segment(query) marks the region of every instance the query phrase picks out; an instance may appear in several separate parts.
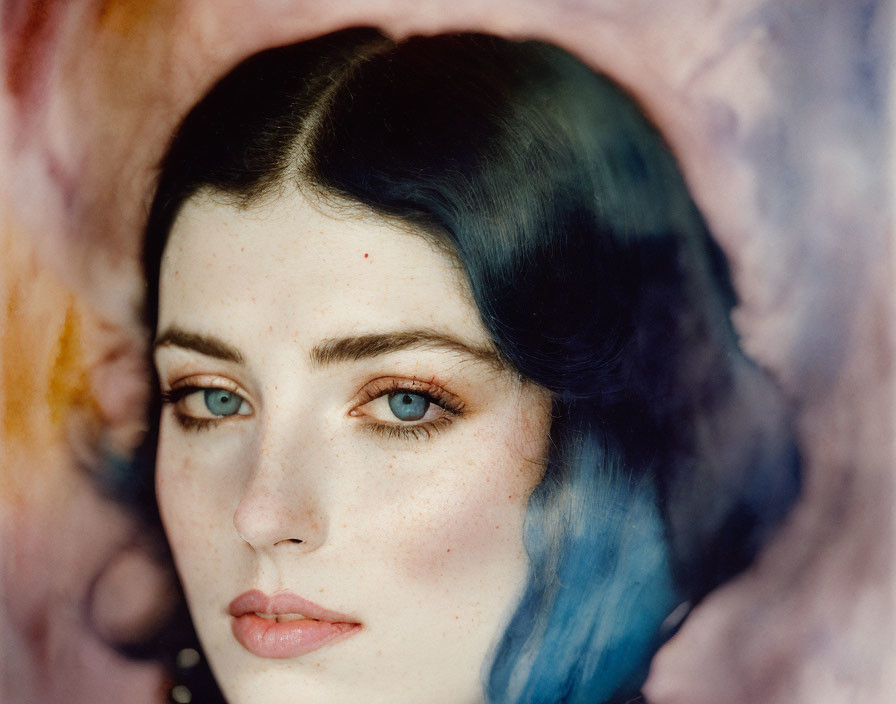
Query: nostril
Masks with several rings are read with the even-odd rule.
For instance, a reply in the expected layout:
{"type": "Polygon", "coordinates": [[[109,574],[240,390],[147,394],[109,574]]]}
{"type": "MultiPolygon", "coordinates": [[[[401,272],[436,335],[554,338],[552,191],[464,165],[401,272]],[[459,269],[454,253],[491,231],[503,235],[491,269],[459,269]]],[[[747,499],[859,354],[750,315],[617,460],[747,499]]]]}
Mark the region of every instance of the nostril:
{"type": "Polygon", "coordinates": [[[298,545],[305,543],[304,539],[289,538],[291,539],[282,539],[275,542],[274,545],[278,545],[290,543],[298,545]]]}

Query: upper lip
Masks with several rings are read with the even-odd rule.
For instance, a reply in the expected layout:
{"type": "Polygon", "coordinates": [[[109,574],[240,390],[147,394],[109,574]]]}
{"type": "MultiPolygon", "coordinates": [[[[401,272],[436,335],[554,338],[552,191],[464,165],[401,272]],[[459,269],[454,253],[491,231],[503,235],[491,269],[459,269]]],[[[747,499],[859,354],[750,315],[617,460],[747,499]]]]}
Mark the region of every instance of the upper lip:
{"type": "Polygon", "coordinates": [[[316,620],[337,623],[358,623],[348,616],[326,609],[297,595],[290,592],[282,591],[269,596],[256,588],[237,596],[229,605],[230,616],[237,617],[252,613],[265,614],[293,614],[316,620]]]}

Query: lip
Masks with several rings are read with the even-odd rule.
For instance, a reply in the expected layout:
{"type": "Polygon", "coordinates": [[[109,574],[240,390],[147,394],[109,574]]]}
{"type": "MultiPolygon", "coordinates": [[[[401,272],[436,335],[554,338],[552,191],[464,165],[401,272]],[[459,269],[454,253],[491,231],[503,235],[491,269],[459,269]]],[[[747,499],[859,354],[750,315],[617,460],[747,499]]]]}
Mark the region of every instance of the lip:
{"type": "Polygon", "coordinates": [[[280,592],[270,596],[259,590],[250,590],[235,598],[229,605],[228,610],[232,618],[231,625],[234,638],[249,652],[259,657],[277,659],[298,657],[327,645],[344,639],[360,631],[362,625],[341,614],[331,611],[289,592],[280,592]],[[275,619],[262,617],[257,614],[298,616],[302,618],[279,622],[275,619]]]}

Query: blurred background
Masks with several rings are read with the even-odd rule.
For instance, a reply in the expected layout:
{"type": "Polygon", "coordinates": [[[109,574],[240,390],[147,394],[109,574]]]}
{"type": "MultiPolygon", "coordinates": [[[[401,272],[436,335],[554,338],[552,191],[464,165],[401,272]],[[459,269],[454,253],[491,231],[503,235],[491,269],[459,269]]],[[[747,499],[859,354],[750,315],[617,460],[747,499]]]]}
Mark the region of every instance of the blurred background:
{"type": "Polygon", "coordinates": [[[189,695],[173,688],[198,657],[159,625],[184,619],[163,544],[140,523],[152,486],[134,453],[144,433],[148,383],[139,252],[157,163],[176,124],[213,81],[250,53],[353,25],[374,25],[394,36],[464,30],[554,41],[626,86],[663,131],[683,165],[693,193],[730,262],[741,302],[734,316],[745,349],[773,374],[794,404],[805,461],[804,493],[796,509],[754,567],[704,601],[654,661],[646,693],[655,704],[896,702],[896,641],[893,508],[896,471],[896,258],[892,233],[894,8],[883,0],[350,0],[324,4],[310,0],[0,0],[0,653],[0,702],[183,702],[189,695]]]}

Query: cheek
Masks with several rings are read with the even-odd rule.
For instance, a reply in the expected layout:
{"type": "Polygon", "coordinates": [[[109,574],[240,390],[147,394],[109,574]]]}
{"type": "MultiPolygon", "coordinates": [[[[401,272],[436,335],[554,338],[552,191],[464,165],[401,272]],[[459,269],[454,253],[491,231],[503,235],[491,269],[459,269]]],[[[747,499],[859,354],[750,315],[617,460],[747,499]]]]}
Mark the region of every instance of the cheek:
{"type": "Polygon", "coordinates": [[[201,482],[200,468],[196,466],[189,453],[166,442],[163,436],[160,440],[157,454],[156,473],[156,489],[161,519],[179,571],[184,581],[189,581],[192,576],[205,572],[204,564],[214,564],[220,521],[217,498],[206,482],[201,482]]]}
{"type": "Polygon", "coordinates": [[[491,432],[479,431],[465,441],[454,443],[444,459],[426,472],[426,479],[403,508],[392,534],[398,535],[396,561],[406,578],[452,588],[458,580],[465,583],[489,581],[490,576],[505,582],[508,574],[526,564],[522,535],[528,498],[541,478],[544,439],[523,446],[500,428],[491,432]]]}
{"type": "Polygon", "coordinates": [[[193,493],[189,481],[185,480],[190,469],[190,459],[174,460],[164,454],[160,445],[157,455],[155,479],[156,483],[156,493],[161,518],[169,543],[177,559],[188,545],[187,536],[194,535],[198,526],[196,512],[188,511],[186,507],[189,503],[188,495],[193,493]]]}

